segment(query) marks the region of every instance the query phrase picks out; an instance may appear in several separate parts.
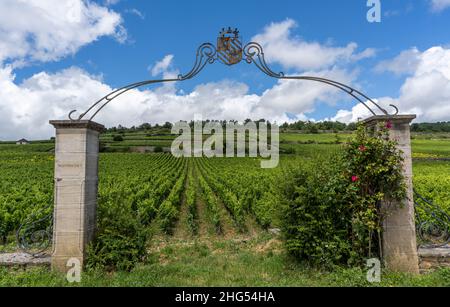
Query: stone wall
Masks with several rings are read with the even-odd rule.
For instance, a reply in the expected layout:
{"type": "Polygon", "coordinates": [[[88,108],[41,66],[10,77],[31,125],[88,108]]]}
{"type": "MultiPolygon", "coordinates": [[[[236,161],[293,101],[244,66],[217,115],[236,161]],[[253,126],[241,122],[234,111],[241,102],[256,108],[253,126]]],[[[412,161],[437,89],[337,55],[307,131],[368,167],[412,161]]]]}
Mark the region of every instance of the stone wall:
{"type": "Polygon", "coordinates": [[[450,246],[446,248],[419,248],[419,265],[421,273],[424,273],[437,268],[441,267],[450,268],[450,246]]]}

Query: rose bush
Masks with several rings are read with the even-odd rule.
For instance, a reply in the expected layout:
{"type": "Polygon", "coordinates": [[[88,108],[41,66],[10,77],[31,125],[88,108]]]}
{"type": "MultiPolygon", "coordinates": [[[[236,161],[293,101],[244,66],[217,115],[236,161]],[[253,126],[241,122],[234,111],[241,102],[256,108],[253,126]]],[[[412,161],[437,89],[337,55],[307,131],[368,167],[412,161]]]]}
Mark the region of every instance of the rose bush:
{"type": "Polygon", "coordinates": [[[315,264],[327,265],[334,264],[362,264],[363,260],[380,254],[379,249],[382,221],[384,217],[381,207],[381,201],[399,200],[405,197],[406,190],[402,173],[402,155],[396,148],[396,143],[388,138],[392,124],[382,123],[373,132],[369,132],[364,126],[360,124],[354,137],[344,145],[341,152],[331,158],[317,160],[308,165],[302,165],[285,173],[281,191],[283,207],[282,214],[283,232],[287,250],[298,259],[305,260],[315,264]]]}

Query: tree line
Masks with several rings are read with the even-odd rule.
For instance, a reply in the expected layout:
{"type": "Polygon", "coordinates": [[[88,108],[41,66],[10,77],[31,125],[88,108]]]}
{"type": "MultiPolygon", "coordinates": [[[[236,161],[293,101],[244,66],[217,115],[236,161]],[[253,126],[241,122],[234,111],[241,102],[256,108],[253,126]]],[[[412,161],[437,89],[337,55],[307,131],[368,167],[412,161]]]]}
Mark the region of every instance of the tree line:
{"type": "MultiPolygon", "coordinates": [[[[308,133],[332,132],[355,131],[357,127],[357,123],[350,123],[348,124],[336,121],[324,121],[320,122],[304,121],[295,121],[297,122],[289,123],[285,122],[280,127],[282,132],[290,130],[301,131],[308,133]]],[[[169,122],[165,122],[164,124],[158,124],[144,123],[138,126],[127,127],[120,125],[116,127],[108,128],[106,132],[112,133],[113,132],[132,132],[156,130],[169,130],[172,128],[173,124],[169,122]]],[[[411,125],[411,132],[450,132],[450,121],[446,122],[428,123],[415,123],[411,125]]],[[[238,121],[232,120],[203,120],[203,124],[211,122],[219,122],[224,128],[228,122],[235,123],[238,121]]],[[[270,128],[271,122],[264,119],[262,119],[255,121],[257,123],[262,122],[266,123],[270,128]]],[[[194,121],[190,121],[189,124],[192,128],[194,125],[194,121]]],[[[246,119],[244,123],[251,121],[251,119],[246,119]]]]}

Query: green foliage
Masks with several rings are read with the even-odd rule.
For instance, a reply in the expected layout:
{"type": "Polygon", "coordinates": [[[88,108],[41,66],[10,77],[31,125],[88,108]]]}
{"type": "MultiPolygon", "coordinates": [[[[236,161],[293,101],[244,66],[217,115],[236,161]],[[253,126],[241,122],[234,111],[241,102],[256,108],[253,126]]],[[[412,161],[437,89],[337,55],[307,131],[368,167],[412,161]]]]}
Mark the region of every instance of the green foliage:
{"type": "Polygon", "coordinates": [[[160,206],[158,216],[161,223],[162,229],[167,233],[172,233],[174,223],[177,219],[179,214],[179,208],[181,204],[181,194],[184,188],[186,176],[186,166],[181,175],[175,184],[169,195],[160,206]]]}
{"type": "Polygon", "coordinates": [[[114,135],[113,137],[113,141],[116,142],[122,142],[124,140],[123,136],[119,135],[114,135]]]}
{"type": "Polygon", "coordinates": [[[192,175],[192,169],[191,169],[188,174],[188,186],[185,192],[186,201],[186,205],[188,209],[188,213],[187,220],[188,226],[194,236],[198,233],[198,225],[197,220],[198,216],[196,202],[196,195],[195,184],[194,179],[192,175]]]}
{"type": "Polygon", "coordinates": [[[417,191],[427,199],[433,202],[450,215],[450,161],[417,161],[414,166],[414,186],[417,191]]]}
{"type": "Polygon", "coordinates": [[[337,263],[344,263],[352,258],[352,245],[348,235],[351,230],[351,211],[350,206],[347,202],[353,198],[355,193],[348,188],[348,180],[339,174],[340,169],[336,168],[336,164],[328,161],[315,161],[314,163],[303,165],[288,171],[285,175],[286,180],[283,184],[282,193],[285,197],[282,216],[282,228],[287,250],[298,259],[309,261],[315,264],[326,265],[337,263]]]}
{"type": "Polygon", "coordinates": [[[450,287],[450,269],[440,269],[426,274],[414,275],[386,272],[382,272],[381,283],[368,283],[367,278],[367,270],[363,268],[337,268],[330,270],[324,270],[310,267],[304,264],[293,261],[282,252],[255,252],[256,247],[265,245],[274,238],[269,237],[265,238],[259,237],[250,240],[245,244],[237,244],[234,239],[226,240],[216,240],[212,242],[192,244],[181,244],[177,241],[170,243],[148,259],[146,264],[140,265],[129,272],[122,271],[106,273],[100,270],[90,270],[82,273],[81,283],[68,283],[65,274],[57,273],[43,267],[15,268],[0,267],[0,287],[25,287],[29,286],[38,287],[56,286],[77,287],[162,287],[166,286],[175,287],[206,287],[210,286],[223,287],[282,287],[289,286],[322,287],[326,286],[341,287],[395,287],[402,286],[425,287],[429,286],[440,287],[450,287]],[[160,258],[164,259],[164,264],[160,263],[160,258]]]}
{"type": "Polygon", "coordinates": [[[321,161],[317,159],[309,165],[303,165],[286,173],[281,193],[285,197],[283,209],[283,231],[288,251],[297,258],[321,265],[344,264],[359,264],[364,259],[373,255],[376,251],[383,215],[380,206],[380,200],[401,199],[406,195],[401,170],[402,155],[396,150],[395,142],[389,140],[387,126],[379,126],[374,135],[369,135],[362,125],[360,126],[354,139],[346,144],[341,154],[330,160],[321,161]]]}
{"type": "Polygon", "coordinates": [[[296,153],[295,148],[291,147],[289,147],[287,148],[282,150],[282,153],[286,154],[290,154],[291,155],[296,153]]]}
{"type": "MultiPolygon", "coordinates": [[[[125,154],[117,152],[101,154],[99,172],[99,185],[100,207],[111,206],[113,211],[115,202],[126,204],[124,209],[128,211],[136,233],[150,228],[157,229],[162,219],[170,226],[178,217],[180,211],[177,202],[168,201],[169,195],[182,202],[184,193],[188,226],[193,233],[197,225],[195,214],[196,204],[207,205],[201,216],[206,218],[205,224],[212,224],[220,232],[222,227],[227,232],[227,219],[221,220],[228,213],[238,225],[245,226],[255,219],[262,228],[279,227],[280,198],[291,197],[284,205],[293,207],[297,198],[297,215],[290,216],[292,226],[299,225],[298,220],[309,219],[304,224],[313,234],[298,233],[300,227],[292,228],[292,235],[314,243],[318,259],[325,263],[356,263],[359,255],[368,253],[368,241],[376,254],[378,221],[369,222],[377,208],[374,201],[380,197],[376,192],[367,198],[361,192],[374,184],[370,181],[363,179],[372,175],[375,169],[359,168],[361,164],[370,166],[371,156],[383,160],[387,169],[392,161],[385,159],[387,151],[372,151],[368,143],[364,152],[358,150],[362,139],[354,143],[350,142],[346,150],[353,160],[347,160],[348,168],[343,171],[342,147],[335,144],[345,142],[350,134],[319,134],[287,133],[280,136],[282,149],[292,150],[296,155],[282,155],[279,168],[271,170],[261,170],[259,159],[249,158],[232,159],[228,158],[196,159],[185,169],[186,159],[178,159],[166,154],[125,154]],[[178,196],[172,193],[178,180],[184,173],[191,177],[178,191],[178,196]],[[297,188],[282,193],[274,187],[279,182],[286,182],[297,188]],[[319,156],[329,156],[333,151],[341,157],[328,162],[319,156]],[[310,216],[320,216],[321,223],[316,225],[310,216]],[[344,223],[341,219],[352,215],[352,223],[344,223]],[[357,182],[350,182],[353,176],[358,176],[357,182]],[[316,204],[313,211],[307,203],[316,204]]],[[[53,144],[36,144],[27,146],[5,145],[0,146],[0,235],[11,246],[15,244],[14,232],[27,217],[34,213],[44,216],[52,210],[50,205],[45,212],[41,210],[53,202],[53,144]]],[[[449,147],[448,140],[423,140],[421,135],[413,143],[413,149],[421,160],[415,160],[414,179],[415,186],[419,192],[448,211],[450,207],[448,162],[433,160],[448,157],[449,147]]],[[[108,150],[129,150],[129,146],[167,146],[174,137],[169,131],[156,129],[139,133],[136,129],[126,133],[123,128],[101,136],[108,150]],[[125,141],[116,143],[112,142],[114,134],[120,134],[125,141]]],[[[129,260],[124,263],[135,263],[133,259],[145,259],[128,255],[128,241],[115,235],[122,226],[117,222],[111,236],[104,233],[104,251],[112,250],[112,245],[122,246],[120,255],[110,256],[111,262],[104,267],[117,268],[122,256],[129,260]]],[[[390,179],[372,190],[379,191],[395,182],[390,179]]],[[[140,244],[130,242],[134,247],[140,244]]],[[[121,268],[132,267],[125,264],[121,268]]],[[[118,214],[110,217],[117,218],[118,214]]]]}
{"type": "MultiPolygon", "coordinates": [[[[39,152],[32,153],[25,151],[11,151],[17,147],[14,145],[6,151],[0,151],[1,156],[0,171],[0,242],[5,243],[14,242],[15,238],[12,236],[25,221],[34,216],[35,221],[41,219],[50,214],[53,209],[53,175],[52,173],[54,161],[53,157],[48,154],[39,152]]],[[[41,225],[44,229],[49,226],[48,225],[41,225]]],[[[19,147],[24,148],[29,146],[20,146],[19,147]]],[[[40,147],[35,149],[40,151],[40,147]]],[[[46,223],[50,223],[49,219],[46,223]]]]}
{"type": "Polygon", "coordinates": [[[199,186],[203,196],[203,198],[206,204],[211,222],[214,226],[217,233],[221,233],[221,226],[219,210],[219,206],[217,198],[213,191],[200,172],[199,170],[197,173],[199,186]]]}
{"type": "Polygon", "coordinates": [[[163,151],[163,147],[161,146],[155,146],[154,151],[156,153],[162,153],[163,151]]]}
{"type": "Polygon", "coordinates": [[[110,270],[130,270],[138,263],[146,259],[147,255],[146,248],[150,233],[141,221],[138,214],[132,207],[131,203],[125,199],[120,198],[113,201],[100,202],[98,209],[98,231],[94,240],[89,246],[87,267],[93,269],[100,268],[110,270]]]}
{"type": "Polygon", "coordinates": [[[320,131],[336,131],[353,130],[356,128],[351,124],[347,125],[343,123],[337,122],[326,121],[322,122],[314,122],[306,121],[308,122],[302,121],[298,121],[292,124],[284,123],[280,128],[286,129],[290,129],[294,130],[305,131],[309,133],[317,133],[320,131]]]}
{"type": "MultiPolygon", "coordinates": [[[[138,263],[146,259],[147,253],[146,247],[150,234],[148,225],[159,215],[160,205],[171,193],[179,176],[183,173],[184,161],[168,155],[145,155],[115,154],[103,156],[101,160],[100,171],[108,170],[100,179],[99,189],[98,232],[96,237],[89,250],[88,263],[89,268],[104,268],[112,270],[130,270],[138,263]]],[[[176,197],[172,195],[172,200],[176,197]]]]}
{"type": "Polygon", "coordinates": [[[438,122],[436,123],[416,123],[412,124],[411,129],[414,132],[450,132],[450,122],[438,122]]]}

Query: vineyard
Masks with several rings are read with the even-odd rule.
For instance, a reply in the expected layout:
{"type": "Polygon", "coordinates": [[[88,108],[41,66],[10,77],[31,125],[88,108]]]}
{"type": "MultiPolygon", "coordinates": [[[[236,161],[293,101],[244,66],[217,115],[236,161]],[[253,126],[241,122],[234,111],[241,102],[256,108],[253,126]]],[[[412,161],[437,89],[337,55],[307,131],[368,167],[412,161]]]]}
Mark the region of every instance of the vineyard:
{"type": "MultiPolygon", "coordinates": [[[[340,148],[335,139],[344,140],[350,136],[322,135],[304,135],[284,134],[281,138],[282,148],[293,148],[295,154],[283,155],[278,168],[270,170],[260,169],[260,160],[252,158],[178,159],[167,153],[151,154],[125,153],[109,153],[101,154],[99,170],[99,207],[106,207],[118,202],[134,210],[142,223],[161,235],[171,235],[184,238],[211,235],[221,236],[257,233],[265,229],[278,227],[278,212],[279,198],[277,184],[289,169],[301,164],[308,164],[319,156],[328,156],[340,148]]],[[[33,216],[38,219],[51,213],[53,198],[53,178],[54,156],[51,150],[52,144],[40,143],[26,146],[0,145],[1,164],[0,189],[0,239],[3,244],[15,245],[15,232],[28,217],[33,216]]],[[[446,211],[450,211],[450,164],[447,160],[450,156],[448,139],[438,140],[421,139],[413,140],[415,188],[426,197],[441,205],[446,211]]],[[[127,139],[139,139],[139,135],[130,135],[127,139]]]]}
{"type": "MultiPolygon", "coordinates": [[[[190,285],[265,285],[275,283],[281,285],[297,285],[304,269],[289,263],[282,252],[283,248],[277,234],[282,227],[280,183],[290,180],[292,170],[299,166],[312,168],[321,160],[326,161],[342,148],[342,144],[351,136],[347,134],[303,134],[287,133],[280,136],[281,156],[279,166],[274,169],[260,169],[260,158],[175,158],[169,153],[150,153],[106,151],[100,154],[99,175],[98,224],[100,233],[96,259],[100,262],[108,260],[115,250],[133,250],[135,241],[142,241],[139,248],[149,255],[151,265],[138,268],[121,283],[128,283],[128,278],[134,278],[137,284],[148,285],[185,285],[188,279],[190,285]],[[194,274],[208,279],[191,279],[194,274]],[[267,275],[267,270],[271,271],[267,280],[261,277],[267,275]]],[[[0,252],[17,251],[16,232],[24,222],[44,218],[52,213],[53,196],[54,144],[50,142],[38,142],[23,146],[0,143],[0,252]]],[[[427,138],[421,135],[412,141],[413,150],[414,184],[418,192],[450,213],[450,146],[448,138],[427,138]]],[[[125,142],[155,146],[163,139],[172,140],[172,136],[149,136],[136,134],[124,135],[125,142]]],[[[41,284],[61,284],[60,277],[50,277],[47,272],[39,271],[37,277],[41,284]]],[[[93,276],[85,280],[86,284],[106,285],[109,279],[93,276]]],[[[308,284],[331,283],[325,276],[326,282],[305,277],[308,284]]],[[[116,147],[111,136],[104,136],[103,140],[110,138],[110,147],[116,147]]],[[[363,272],[355,275],[352,271],[349,276],[365,276],[363,272]]],[[[5,282],[0,273],[0,284],[5,282]]],[[[45,223],[50,224],[50,219],[44,219],[45,223]]],[[[398,283],[397,276],[391,282],[398,283]]]]}
{"type": "MultiPolygon", "coordinates": [[[[177,226],[187,228],[193,236],[199,232],[221,234],[226,231],[245,232],[255,227],[268,228],[272,223],[276,205],[275,196],[271,190],[276,170],[262,170],[257,159],[178,159],[169,154],[136,154],[117,153],[103,155],[100,160],[99,207],[107,206],[114,202],[127,202],[126,206],[134,208],[143,223],[165,234],[173,234],[175,225],[180,219],[185,224],[177,226]]],[[[0,205],[1,225],[0,232],[3,242],[14,242],[14,232],[27,217],[34,214],[44,216],[50,212],[53,195],[53,155],[48,153],[21,153],[2,150],[2,167],[0,205]]]]}

